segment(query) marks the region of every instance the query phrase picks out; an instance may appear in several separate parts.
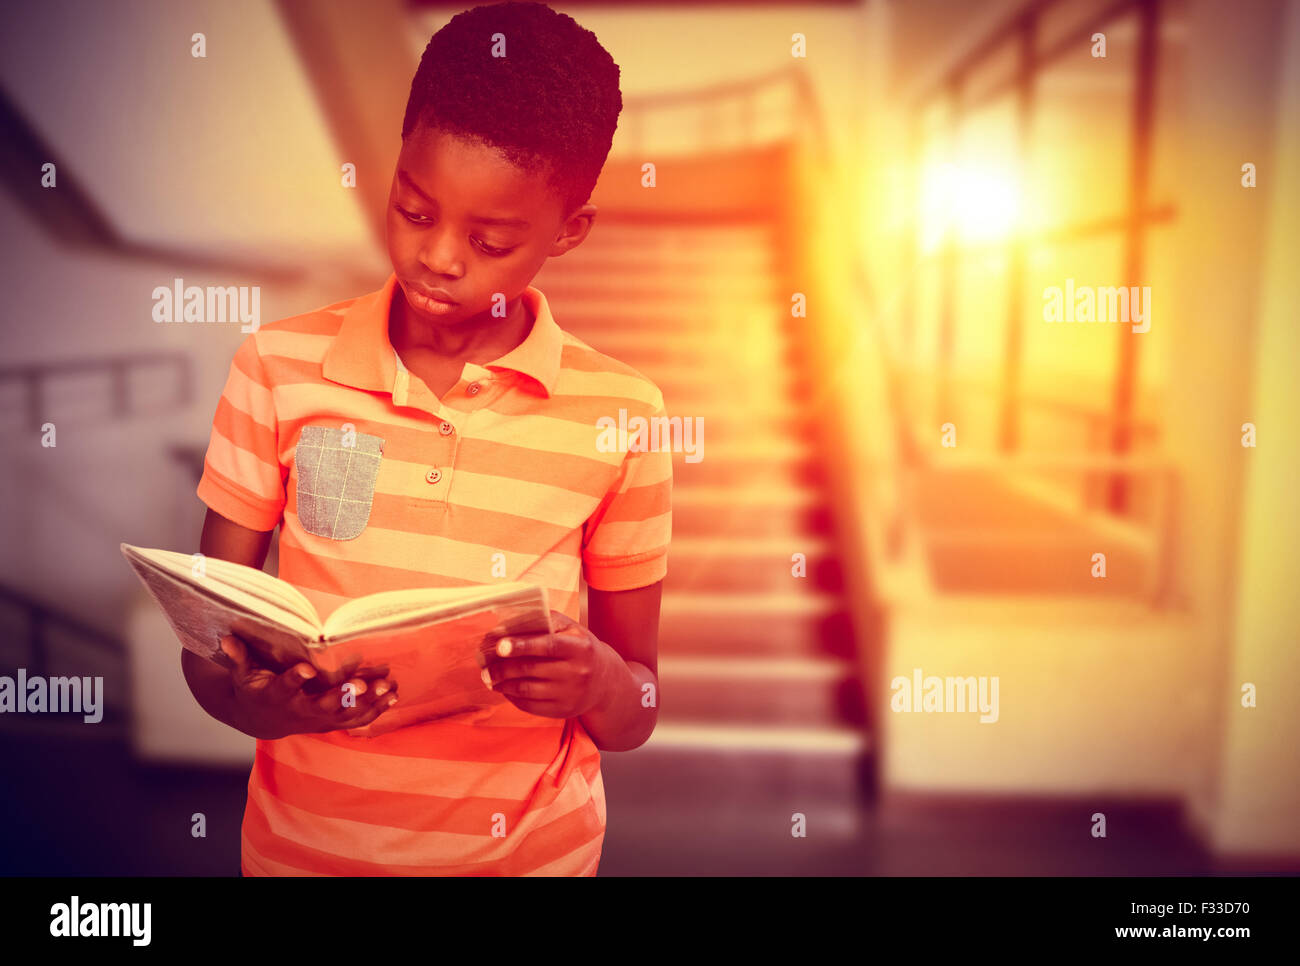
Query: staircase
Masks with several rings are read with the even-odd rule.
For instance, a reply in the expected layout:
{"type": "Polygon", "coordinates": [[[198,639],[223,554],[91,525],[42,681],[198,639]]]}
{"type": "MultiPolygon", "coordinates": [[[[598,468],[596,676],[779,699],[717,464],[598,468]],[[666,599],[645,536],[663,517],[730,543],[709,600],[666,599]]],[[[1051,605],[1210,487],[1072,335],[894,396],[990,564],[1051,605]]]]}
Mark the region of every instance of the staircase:
{"type": "MultiPolygon", "coordinates": [[[[87,725],[84,715],[91,710],[56,710],[49,691],[45,713],[7,713],[0,716],[0,736],[8,738],[30,734],[50,736],[123,740],[127,737],[130,715],[122,683],[127,679],[125,646],[121,640],[62,609],[17,588],[0,583],[0,672],[16,680],[19,667],[25,671],[27,681],[65,677],[101,678],[99,720],[87,725]]],[[[15,692],[15,701],[27,702],[27,694],[15,692]]]]}
{"type": "Polygon", "coordinates": [[[660,223],[602,218],[586,244],[547,264],[534,283],[545,293],[560,325],[590,345],[636,368],[662,388],[669,417],[702,417],[704,430],[697,463],[674,453],[673,530],[659,632],[660,716],[653,737],[637,751],[602,755],[609,814],[602,874],[789,874],[805,863],[824,872],[828,854],[855,834],[863,766],[868,749],[848,611],[814,429],[803,407],[810,381],[800,369],[788,299],[792,287],[777,265],[774,223],[761,219],[744,222],[660,223]],[[791,836],[793,814],[806,815],[808,838],[791,836]],[[796,552],[806,559],[806,577],[791,574],[796,552]]]}

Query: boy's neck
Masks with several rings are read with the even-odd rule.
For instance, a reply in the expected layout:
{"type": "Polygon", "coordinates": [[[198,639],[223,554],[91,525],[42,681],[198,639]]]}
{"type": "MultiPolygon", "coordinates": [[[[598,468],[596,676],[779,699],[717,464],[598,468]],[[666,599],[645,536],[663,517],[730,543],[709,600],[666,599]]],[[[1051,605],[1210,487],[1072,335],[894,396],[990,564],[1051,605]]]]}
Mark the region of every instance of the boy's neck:
{"type": "Polygon", "coordinates": [[[521,297],[507,304],[506,316],[502,318],[483,313],[446,327],[418,320],[410,310],[399,287],[391,303],[388,329],[390,343],[397,352],[427,353],[451,360],[481,364],[501,357],[522,343],[530,331],[534,318],[521,297]]]}

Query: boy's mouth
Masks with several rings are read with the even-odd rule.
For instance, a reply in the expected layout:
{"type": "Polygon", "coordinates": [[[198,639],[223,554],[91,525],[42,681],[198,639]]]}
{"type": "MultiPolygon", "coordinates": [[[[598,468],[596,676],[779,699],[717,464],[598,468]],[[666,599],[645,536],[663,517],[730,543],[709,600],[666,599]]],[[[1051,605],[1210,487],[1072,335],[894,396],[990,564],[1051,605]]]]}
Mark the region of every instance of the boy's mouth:
{"type": "Polygon", "coordinates": [[[445,314],[451,311],[459,304],[442,289],[428,289],[412,286],[408,288],[408,296],[416,308],[431,314],[445,314]]]}

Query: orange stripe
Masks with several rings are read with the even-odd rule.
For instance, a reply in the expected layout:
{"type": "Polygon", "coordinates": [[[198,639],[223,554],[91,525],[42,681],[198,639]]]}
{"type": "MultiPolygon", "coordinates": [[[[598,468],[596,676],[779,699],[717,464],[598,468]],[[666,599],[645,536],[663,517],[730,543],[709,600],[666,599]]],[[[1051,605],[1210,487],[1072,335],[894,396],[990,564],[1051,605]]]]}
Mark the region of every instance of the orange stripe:
{"type": "MultiPolygon", "coordinates": [[[[351,561],[332,561],[297,545],[296,526],[287,528],[281,535],[281,578],[299,587],[356,598],[383,591],[428,588],[481,587],[492,581],[486,580],[468,580],[434,572],[351,561]]],[[[563,597],[578,591],[555,587],[548,581],[515,572],[506,574],[509,579],[546,587],[554,609],[561,609],[557,604],[563,597]]],[[[573,556],[565,561],[565,570],[578,574],[581,567],[581,560],[573,556]]]]}
{"type": "MultiPolygon", "coordinates": [[[[358,747],[371,754],[410,758],[430,758],[449,761],[496,762],[526,762],[550,767],[564,751],[562,733],[566,727],[565,720],[544,718],[521,711],[507,702],[493,717],[502,719],[501,727],[485,728],[478,723],[464,724],[453,718],[390,732],[379,739],[351,738],[342,731],[310,736],[313,741],[332,744],[345,751],[358,747]],[[526,724],[513,726],[508,723],[511,718],[528,720],[526,724]]],[[[588,737],[584,743],[588,750],[595,750],[588,737]]]]}
{"type": "MultiPolygon", "coordinates": [[[[260,326],[260,332],[289,332],[313,335],[337,335],[343,321],[341,311],[331,311],[327,309],[321,309],[260,326]]],[[[352,303],[353,299],[348,299],[330,308],[342,310],[352,303]]]]}
{"type": "Polygon", "coordinates": [[[253,785],[268,789],[275,788],[278,801],[316,816],[335,818],[392,829],[433,832],[450,832],[473,836],[490,835],[495,813],[505,815],[506,828],[515,828],[529,809],[547,807],[561,791],[543,782],[538,787],[536,797],[530,801],[523,797],[447,796],[386,791],[316,777],[260,754],[254,765],[253,785]]]}
{"type": "Polygon", "coordinates": [[[660,482],[642,486],[629,487],[605,514],[604,521],[622,521],[639,522],[671,512],[671,503],[672,481],[668,479],[660,482]]]}
{"type": "Polygon", "coordinates": [[[287,392],[299,387],[321,386],[322,378],[321,362],[304,360],[277,355],[271,355],[263,358],[263,364],[270,382],[280,392],[287,392]]]}
{"type": "MultiPolygon", "coordinates": [[[[589,801],[575,807],[556,819],[527,832],[516,842],[511,830],[520,830],[522,823],[511,824],[507,817],[505,837],[494,837],[490,831],[466,837],[465,846],[488,857],[469,861],[400,862],[392,860],[375,862],[353,856],[333,853],[275,833],[261,802],[262,791],[251,784],[243,829],[244,843],[264,859],[298,868],[311,869],[327,875],[522,875],[586,845],[598,850],[604,829],[596,819],[594,805],[589,801]]],[[[409,839],[412,849],[420,848],[421,838],[419,831],[406,835],[377,827],[369,834],[359,825],[354,834],[384,842],[385,849],[405,851],[398,843],[409,839]]],[[[296,814],[291,804],[285,814],[296,814]]]]}
{"type": "MultiPolygon", "coordinates": [[[[238,447],[260,457],[264,454],[276,454],[276,434],[274,426],[268,426],[260,422],[253,416],[234,407],[224,395],[219,401],[214,419],[214,428],[226,440],[238,447]]],[[[278,473],[279,465],[278,458],[274,464],[278,473]]]]}

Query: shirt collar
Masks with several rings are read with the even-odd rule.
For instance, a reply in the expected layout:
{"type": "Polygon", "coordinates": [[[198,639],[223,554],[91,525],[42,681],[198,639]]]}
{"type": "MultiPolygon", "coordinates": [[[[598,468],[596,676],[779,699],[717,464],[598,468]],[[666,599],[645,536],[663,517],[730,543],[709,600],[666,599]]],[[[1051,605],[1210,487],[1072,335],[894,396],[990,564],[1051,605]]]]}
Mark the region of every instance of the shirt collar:
{"type": "MultiPolygon", "coordinates": [[[[345,311],[341,328],[323,358],[323,376],[332,381],[369,391],[393,392],[397,368],[397,357],[388,335],[388,322],[392,299],[402,295],[393,272],[380,290],[357,298],[345,311]]],[[[560,367],[563,333],[551,314],[546,298],[540,290],[529,285],[520,296],[536,320],[522,343],[496,360],[483,364],[486,369],[503,369],[521,373],[536,382],[548,397],[553,394],[560,367]]]]}

